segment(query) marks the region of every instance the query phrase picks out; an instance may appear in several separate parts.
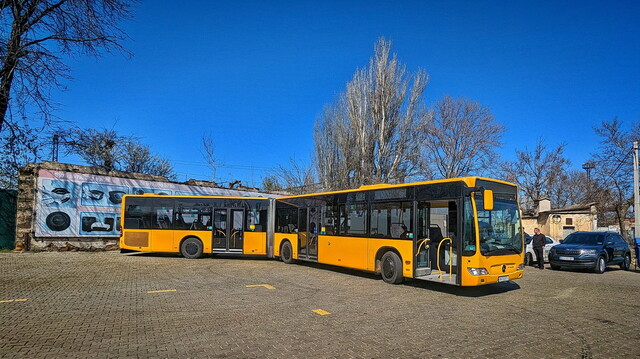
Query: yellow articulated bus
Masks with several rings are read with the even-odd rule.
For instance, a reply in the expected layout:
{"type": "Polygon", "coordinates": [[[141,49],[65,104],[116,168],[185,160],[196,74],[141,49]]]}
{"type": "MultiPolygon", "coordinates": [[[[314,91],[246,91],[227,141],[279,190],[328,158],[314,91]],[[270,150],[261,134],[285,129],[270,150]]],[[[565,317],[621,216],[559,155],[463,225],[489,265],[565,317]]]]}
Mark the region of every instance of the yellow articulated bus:
{"type": "Polygon", "coordinates": [[[147,194],[143,195],[124,195],[122,203],[122,220],[120,244],[121,251],[144,251],[180,253],[186,258],[200,258],[203,254],[220,253],[228,253],[258,255],[268,255],[268,236],[269,206],[273,206],[273,201],[265,197],[181,196],[173,196],[147,194]]]}
{"type": "Polygon", "coordinates": [[[379,185],[363,186],[358,189],[276,198],[274,248],[274,256],[279,256],[285,264],[297,260],[317,262],[379,273],[386,283],[400,283],[406,278],[433,281],[462,286],[475,286],[518,279],[523,276],[524,242],[516,186],[506,182],[480,177],[460,178],[394,185],[379,185]]]}
{"type": "Polygon", "coordinates": [[[122,222],[120,246],[123,251],[144,251],[180,253],[186,258],[198,258],[206,254],[223,253],[276,256],[287,264],[297,260],[315,262],[379,273],[387,283],[399,283],[408,278],[465,286],[474,286],[519,279],[523,276],[524,242],[516,186],[502,181],[478,177],[461,178],[404,184],[363,186],[358,189],[273,198],[257,197],[124,195],[122,205],[122,222]]]}

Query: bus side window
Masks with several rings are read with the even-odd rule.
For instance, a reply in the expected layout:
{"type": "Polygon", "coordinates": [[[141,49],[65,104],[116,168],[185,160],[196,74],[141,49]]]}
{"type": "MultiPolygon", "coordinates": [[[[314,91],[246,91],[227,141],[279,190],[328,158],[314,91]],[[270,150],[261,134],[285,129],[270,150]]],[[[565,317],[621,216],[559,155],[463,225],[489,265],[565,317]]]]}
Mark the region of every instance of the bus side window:
{"type": "Polygon", "coordinates": [[[297,226],[298,218],[297,208],[277,208],[276,221],[277,219],[276,228],[279,233],[294,233],[297,226]]]}
{"type": "Polygon", "coordinates": [[[141,227],[141,219],[139,218],[126,218],[125,221],[125,228],[128,229],[140,229],[141,227]]]}

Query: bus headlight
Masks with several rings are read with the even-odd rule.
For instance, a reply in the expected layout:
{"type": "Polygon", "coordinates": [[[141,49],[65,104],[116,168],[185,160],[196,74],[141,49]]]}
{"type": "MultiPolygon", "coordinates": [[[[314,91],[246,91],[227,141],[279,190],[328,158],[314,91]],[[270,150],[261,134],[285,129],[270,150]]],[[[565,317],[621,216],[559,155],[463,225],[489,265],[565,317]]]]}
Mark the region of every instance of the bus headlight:
{"type": "Polygon", "coordinates": [[[524,270],[525,266],[524,263],[520,263],[517,268],[517,270],[524,270]]]}
{"type": "Polygon", "coordinates": [[[470,274],[471,274],[474,276],[487,275],[488,273],[488,271],[484,268],[467,268],[470,274]]]}

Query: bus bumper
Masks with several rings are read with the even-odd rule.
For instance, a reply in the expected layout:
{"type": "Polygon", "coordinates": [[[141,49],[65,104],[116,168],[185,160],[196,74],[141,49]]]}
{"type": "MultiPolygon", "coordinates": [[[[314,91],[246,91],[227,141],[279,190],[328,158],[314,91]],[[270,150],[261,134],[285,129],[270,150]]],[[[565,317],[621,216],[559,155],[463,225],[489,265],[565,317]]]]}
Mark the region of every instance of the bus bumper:
{"type": "Polygon", "coordinates": [[[525,270],[517,270],[509,273],[504,273],[497,275],[492,274],[482,275],[473,275],[469,273],[465,273],[462,283],[463,286],[477,286],[489,284],[505,282],[522,278],[525,270]]]}

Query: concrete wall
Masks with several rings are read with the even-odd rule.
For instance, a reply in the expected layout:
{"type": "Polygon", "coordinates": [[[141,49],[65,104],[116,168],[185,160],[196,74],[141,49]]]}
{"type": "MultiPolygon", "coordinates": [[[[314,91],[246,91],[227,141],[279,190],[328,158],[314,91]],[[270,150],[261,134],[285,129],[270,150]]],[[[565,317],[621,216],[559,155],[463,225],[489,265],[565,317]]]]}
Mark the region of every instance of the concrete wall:
{"type": "Polygon", "coordinates": [[[542,213],[535,217],[523,217],[523,226],[526,233],[533,234],[533,229],[537,227],[544,234],[558,240],[564,239],[570,233],[577,231],[593,231],[597,230],[597,218],[596,213],[542,213]]]}

